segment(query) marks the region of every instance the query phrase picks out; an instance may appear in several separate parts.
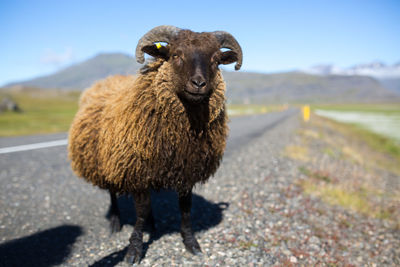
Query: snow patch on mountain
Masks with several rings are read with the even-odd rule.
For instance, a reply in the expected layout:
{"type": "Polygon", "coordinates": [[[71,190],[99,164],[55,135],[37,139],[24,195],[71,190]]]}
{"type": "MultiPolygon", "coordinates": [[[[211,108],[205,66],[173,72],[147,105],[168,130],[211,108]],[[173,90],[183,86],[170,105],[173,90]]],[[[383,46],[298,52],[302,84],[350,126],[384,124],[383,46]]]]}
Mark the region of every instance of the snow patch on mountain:
{"type": "Polygon", "coordinates": [[[328,64],[322,64],[313,66],[299,71],[310,74],[319,75],[355,75],[368,76],[373,77],[379,79],[385,79],[400,78],[400,62],[392,65],[387,65],[379,61],[375,61],[367,64],[361,64],[357,65],[347,68],[341,68],[334,65],[328,64]]]}

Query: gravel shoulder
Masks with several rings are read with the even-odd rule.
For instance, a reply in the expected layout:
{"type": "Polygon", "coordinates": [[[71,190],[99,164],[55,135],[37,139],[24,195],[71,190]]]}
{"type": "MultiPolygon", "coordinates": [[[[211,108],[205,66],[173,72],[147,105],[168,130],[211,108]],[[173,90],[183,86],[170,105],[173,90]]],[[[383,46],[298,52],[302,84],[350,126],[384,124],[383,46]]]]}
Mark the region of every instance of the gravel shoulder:
{"type": "MultiPolygon", "coordinates": [[[[390,221],[374,218],[324,201],[318,196],[305,192],[301,182],[308,179],[300,167],[305,165],[310,168],[319,162],[305,162],[286,155],[286,147],[301,141],[298,132],[303,126],[298,115],[287,118],[281,123],[254,137],[239,149],[230,151],[217,173],[207,184],[196,187],[193,202],[193,227],[203,251],[202,256],[193,256],[186,253],[179,233],[179,210],[175,194],[169,191],[152,194],[152,204],[156,221],[157,233],[152,235],[145,233],[145,255],[140,266],[343,266],[399,266],[400,233],[390,221]]],[[[10,255],[21,259],[16,263],[24,263],[22,256],[25,252],[29,258],[48,256],[46,260],[37,259],[33,263],[39,266],[128,266],[123,260],[135,219],[131,197],[122,197],[118,200],[122,210],[123,230],[110,236],[106,216],[109,203],[107,194],[75,178],[62,180],[56,189],[50,188],[52,176],[73,177],[67,166],[55,165],[44,171],[43,167],[23,162],[31,169],[31,174],[43,176],[39,183],[26,186],[20,183],[10,183],[6,190],[26,195],[25,202],[14,196],[0,197],[0,205],[10,209],[0,214],[0,255],[10,255]],[[22,226],[12,231],[1,226],[15,223],[22,226]],[[34,211],[28,202],[39,203],[34,211]],[[82,205],[94,207],[82,212],[82,205]],[[28,221],[18,221],[20,217],[32,219],[28,221]],[[75,190],[84,193],[79,195],[74,194],[75,190]],[[21,217],[21,211],[27,213],[21,217]],[[14,210],[20,211],[13,215],[14,210]]],[[[17,170],[0,171],[0,177],[7,177],[11,180],[20,175],[17,170]]],[[[36,151],[35,159],[45,164],[45,153],[36,151]]],[[[59,154],[60,162],[65,161],[65,154],[59,154]]],[[[6,266],[5,261],[0,261],[0,266],[6,266]]],[[[19,160],[16,153],[13,160],[19,160]]]]}

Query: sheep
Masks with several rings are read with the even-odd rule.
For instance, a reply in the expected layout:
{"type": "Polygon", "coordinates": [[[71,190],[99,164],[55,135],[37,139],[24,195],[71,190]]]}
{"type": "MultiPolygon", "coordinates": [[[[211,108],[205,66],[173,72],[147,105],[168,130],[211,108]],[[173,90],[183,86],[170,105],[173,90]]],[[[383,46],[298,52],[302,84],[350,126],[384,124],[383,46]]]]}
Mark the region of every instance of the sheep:
{"type": "Polygon", "coordinates": [[[144,63],[144,52],[155,58],[143,67],[137,77],[116,75],[99,82],[83,92],[80,100],[79,109],[72,123],[69,133],[68,149],[72,167],[76,174],[96,186],[109,191],[111,199],[110,209],[111,213],[110,224],[112,232],[120,231],[121,227],[117,202],[117,194],[129,193],[133,195],[137,217],[133,232],[130,238],[126,259],[130,263],[139,262],[142,256],[143,228],[146,220],[154,227],[154,219],[151,211],[150,190],[171,189],[177,191],[181,216],[181,235],[186,249],[193,254],[201,253],[201,249],[192,231],[190,217],[192,190],[196,183],[204,183],[217,169],[223,156],[228,132],[225,102],[225,83],[218,66],[236,62],[235,69],[239,70],[242,64],[242,50],[235,38],[229,33],[221,31],[200,33],[164,25],[153,28],[139,40],[136,50],[136,60],[140,63],[144,63]],[[229,49],[222,52],[221,48],[229,49]]]}

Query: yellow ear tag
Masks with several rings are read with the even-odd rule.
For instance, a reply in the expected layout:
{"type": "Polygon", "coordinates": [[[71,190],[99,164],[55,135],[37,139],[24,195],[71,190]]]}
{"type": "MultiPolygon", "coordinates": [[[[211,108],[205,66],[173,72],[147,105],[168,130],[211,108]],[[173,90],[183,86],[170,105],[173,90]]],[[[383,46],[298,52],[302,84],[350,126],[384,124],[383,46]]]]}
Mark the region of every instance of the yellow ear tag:
{"type": "Polygon", "coordinates": [[[159,43],[156,43],[157,50],[158,49],[159,49],[163,46],[159,43]]]}

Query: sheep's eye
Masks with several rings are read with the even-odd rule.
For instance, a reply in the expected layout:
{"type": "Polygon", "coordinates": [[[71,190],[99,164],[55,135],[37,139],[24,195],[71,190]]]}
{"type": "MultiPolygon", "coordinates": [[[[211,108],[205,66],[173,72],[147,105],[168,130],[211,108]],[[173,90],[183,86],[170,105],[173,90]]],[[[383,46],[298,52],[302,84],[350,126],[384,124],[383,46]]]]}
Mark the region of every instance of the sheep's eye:
{"type": "Polygon", "coordinates": [[[179,56],[177,54],[173,54],[172,57],[173,59],[177,59],[179,56]]]}

